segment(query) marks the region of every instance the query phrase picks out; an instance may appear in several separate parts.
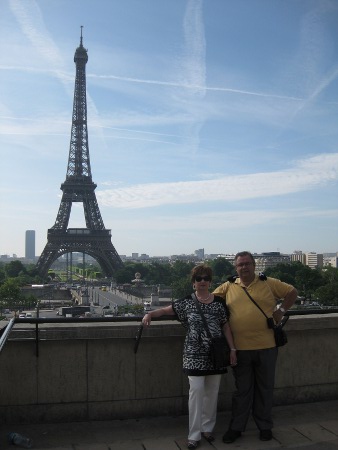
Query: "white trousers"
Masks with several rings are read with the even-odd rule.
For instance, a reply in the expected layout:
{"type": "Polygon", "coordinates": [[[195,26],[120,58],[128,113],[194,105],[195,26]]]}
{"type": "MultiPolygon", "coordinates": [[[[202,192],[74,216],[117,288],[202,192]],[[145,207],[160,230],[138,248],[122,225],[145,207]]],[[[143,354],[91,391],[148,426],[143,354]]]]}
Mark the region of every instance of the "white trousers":
{"type": "Polygon", "coordinates": [[[201,439],[201,432],[212,432],[214,428],[216,421],[218,395],[221,378],[221,375],[208,375],[206,376],[188,376],[190,388],[189,391],[189,430],[188,439],[198,441],[201,439]]]}

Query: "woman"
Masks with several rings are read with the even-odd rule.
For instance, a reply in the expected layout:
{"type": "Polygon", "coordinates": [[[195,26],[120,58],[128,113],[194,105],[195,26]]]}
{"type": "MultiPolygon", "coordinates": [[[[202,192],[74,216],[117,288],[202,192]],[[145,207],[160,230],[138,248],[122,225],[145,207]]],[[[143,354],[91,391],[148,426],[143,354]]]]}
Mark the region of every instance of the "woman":
{"type": "Polygon", "coordinates": [[[194,296],[199,303],[208,324],[209,329],[213,337],[220,337],[223,331],[231,350],[230,357],[230,365],[236,365],[237,361],[232,334],[227,319],[227,310],[223,299],[214,295],[209,292],[212,279],[212,269],[205,265],[198,265],[191,271],[191,278],[195,295],[191,294],[182,299],[173,301],[172,305],[151,311],[145,315],[142,321],[144,325],[150,325],[152,319],[166,315],[176,315],[178,319],[187,330],[183,353],[183,370],[188,376],[190,388],[189,393],[189,431],[187,445],[189,449],[196,449],[202,436],[209,442],[214,441],[213,430],[216,420],[218,392],[222,373],[228,372],[225,367],[219,370],[214,370],[210,357],[210,340],[205,329],[199,310],[195,302],[194,296]]]}

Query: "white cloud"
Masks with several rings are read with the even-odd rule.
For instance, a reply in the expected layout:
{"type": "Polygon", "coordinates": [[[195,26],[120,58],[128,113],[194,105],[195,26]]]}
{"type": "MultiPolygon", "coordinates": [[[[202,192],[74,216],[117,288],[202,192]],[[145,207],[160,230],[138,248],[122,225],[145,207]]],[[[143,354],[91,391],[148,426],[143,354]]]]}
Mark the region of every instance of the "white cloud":
{"type": "Polygon", "coordinates": [[[10,5],[12,11],[19,23],[23,32],[31,42],[35,48],[49,63],[52,67],[59,67],[63,65],[63,60],[57,47],[51,38],[46,27],[39,7],[36,1],[32,0],[28,2],[23,2],[19,0],[11,0],[10,5]]]}
{"type": "Polygon", "coordinates": [[[183,69],[181,75],[188,85],[194,86],[194,90],[193,93],[201,96],[205,96],[206,64],[205,65],[206,47],[203,20],[202,0],[189,0],[187,4],[186,11],[183,24],[184,28],[184,39],[185,45],[183,57],[181,64],[183,69]]]}
{"type": "Polygon", "coordinates": [[[189,90],[200,91],[211,91],[229,93],[238,94],[257,97],[277,99],[284,99],[291,100],[295,101],[304,100],[304,98],[291,96],[280,94],[269,93],[265,92],[253,91],[232,88],[230,87],[212,86],[197,84],[190,82],[183,82],[167,81],[151,79],[144,79],[114,75],[109,74],[109,75],[100,74],[88,73],[87,78],[97,78],[117,80],[125,81],[133,83],[150,84],[167,87],[175,87],[189,90]]]}
{"type": "Polygon", "coordinates": [[[286,195],[292,193],[309,190],[315,187],[326,185],[328,182],[337,181],[338,177],[338,153],[320,155],[296,162],[293,168],[274,172],[261,173],[221,177],[213,180],[193,181],[184,181],[173,183],[153,183],[97,192],[97,196],[103,205],[122,208],[138,208],[153,207],[168,204],[184,204],[205,201],[226,201],[230,202],[247,199],[286,195]]]}
{"type": "Polygon", "coordinates": [[[318,217],[332,219],[338,218],[338,209],[326,210],[319,211],[316,209],[286,209],[274,211],[263,209],[256,209],[249,211],[241,211],[237,210],[200,213],[193,214],[190,212],[186,214],[180,212],[179,217],[172,215],[167,216],[158,215],[155,221],[153,217],[138,217],[137,220],[126,220],[118,216],[114,219],[114,228],[118,230],[128,231],[143,230],[148,233],[152,231],[160,232],[167,231],[175,232],[184,231],[196,232],[201,231],[215,231],[234,230],[251,228],[258,225],[275,224],[290,224],[297,216],[297,220],[302,219],[310,220],[318,217]]]}

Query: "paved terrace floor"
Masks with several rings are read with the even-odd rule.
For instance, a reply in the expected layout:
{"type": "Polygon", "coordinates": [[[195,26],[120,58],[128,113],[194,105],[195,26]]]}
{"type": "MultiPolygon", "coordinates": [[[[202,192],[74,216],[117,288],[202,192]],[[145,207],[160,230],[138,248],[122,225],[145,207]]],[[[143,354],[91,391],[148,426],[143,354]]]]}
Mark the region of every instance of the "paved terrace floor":
{"type": "MultiPolygon", "coordinates": [[[[7,443],[7,434],[13,430],[33,439],[33,449],[72,450],[180,450],[186,448],[186,437],[188,422],[188,416],[179,417],[166,417],[148,418],[136,420],[122,420],[52,424],[6,425],[0,425],[0,450],[12,450],[19,448],[7,443]]],[[[221,437],[227,428],[230,412],[219,413],[215,433],[216,441],[210,444],[203,439],[198,448],[202,450],[271,450],[281,448],[311,450],[338,450],[338,401],[323,402],[274,407],[273,412],[275,426],[273,431],[274,437],[272,441],[262,443],[258,438],[258,432],[251,419],[246,432],[234,444],[224,444],[221,437]]]]}

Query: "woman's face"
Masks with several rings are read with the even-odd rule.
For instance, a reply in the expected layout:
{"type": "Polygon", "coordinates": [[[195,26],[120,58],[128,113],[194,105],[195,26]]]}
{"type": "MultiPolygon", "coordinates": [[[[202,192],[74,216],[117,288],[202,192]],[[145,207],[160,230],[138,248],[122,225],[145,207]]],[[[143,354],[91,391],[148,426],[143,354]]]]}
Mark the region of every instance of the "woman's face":
{"type": "Polygon", "coordinates": [[[201,288],[209,288],[211,282],[211,278],[207,274],[203,274],[201,275],[197,275],[195,278],[194,285],[195,283],[196,289],[201,288]]]}

